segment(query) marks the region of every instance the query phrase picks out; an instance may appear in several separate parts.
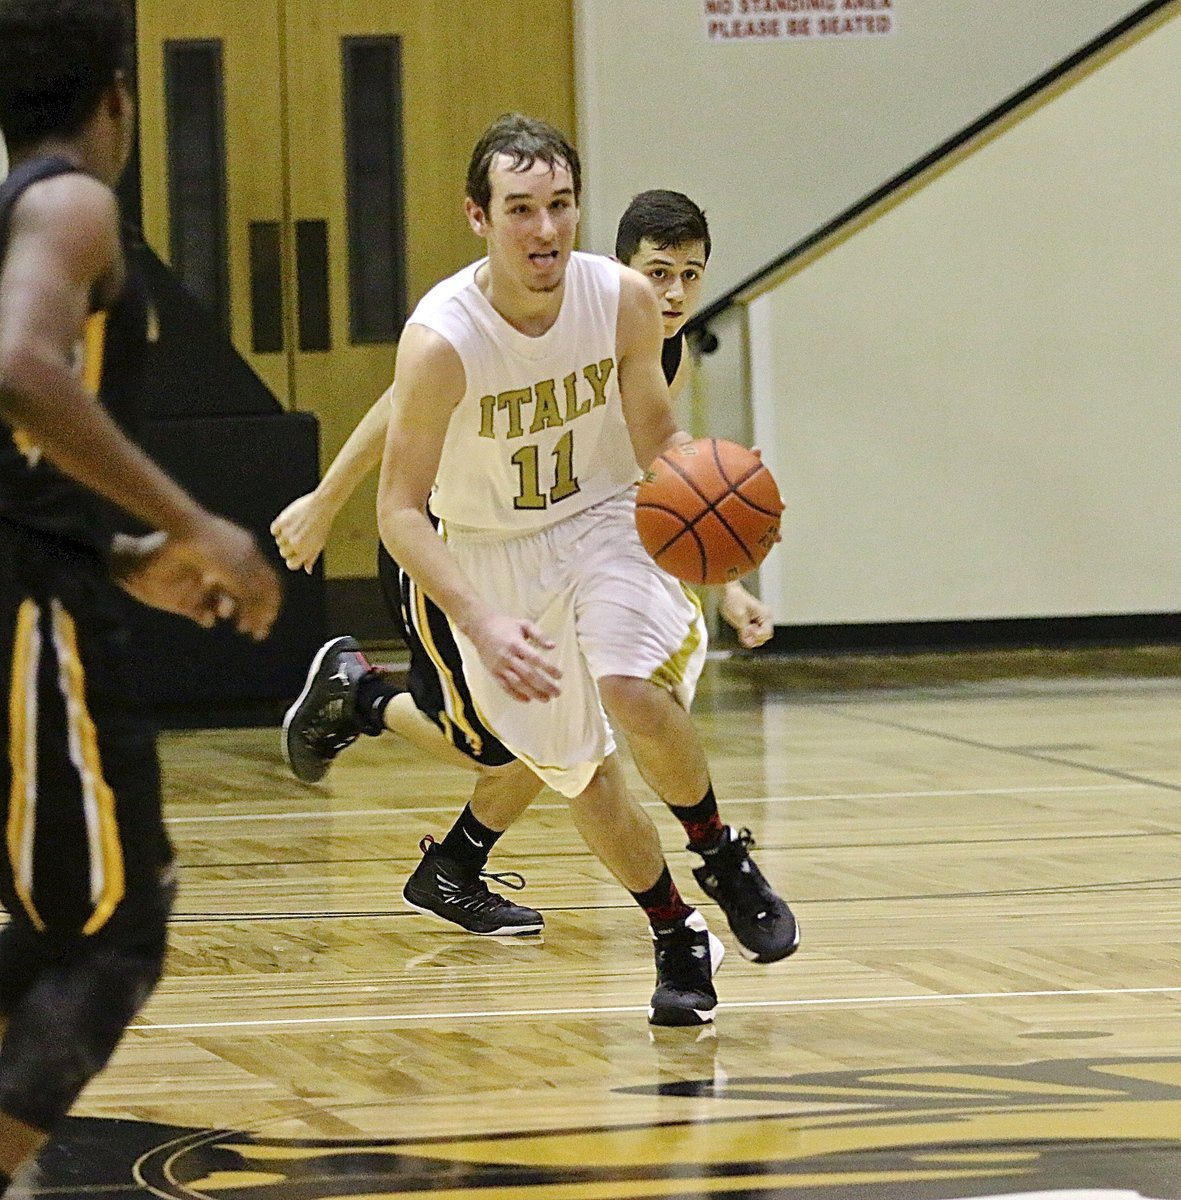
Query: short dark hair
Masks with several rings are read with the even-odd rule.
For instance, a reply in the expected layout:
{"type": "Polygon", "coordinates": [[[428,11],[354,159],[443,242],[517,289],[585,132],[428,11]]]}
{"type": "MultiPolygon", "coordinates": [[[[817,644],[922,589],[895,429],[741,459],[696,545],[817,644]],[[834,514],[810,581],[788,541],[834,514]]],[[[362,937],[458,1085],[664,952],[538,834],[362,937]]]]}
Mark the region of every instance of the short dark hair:
{"type": "Polygon", "coordinates": [[[474,148],[469,164],[466,183],[466,195],[486,213],[491,201],[490,167],[496,154],[504,154],[510,158],[512,171],[527,170],[540,160],[553,169],[564,165],[571,174],[576,203],[581,196],[581,167],[577,152],[561,132],[547,122],[517,113],[510,113],[501,116],[489,126],[474,148]]]}
{"type": "Polygon", "coordinates": [[[626,265],[637,253],[642,239],[647,238],[659,248],[680,247],[692,242],[702,241],[707,261],[711,250],[711,240],[705,212],[684,193],[661,189],[644,191],[634,197],[621,217],[617,228],[615,256],[626,265]]]}
{"type": "Polygon", "coordinates": [[[125,0],[0,0],[0,128],[10,149],[20,149],[52,136],[70,137],[78,133],[97,108],[103,92],[114,83],[118,71],[129,68],[133,39],[131,18],[125,0]]]}

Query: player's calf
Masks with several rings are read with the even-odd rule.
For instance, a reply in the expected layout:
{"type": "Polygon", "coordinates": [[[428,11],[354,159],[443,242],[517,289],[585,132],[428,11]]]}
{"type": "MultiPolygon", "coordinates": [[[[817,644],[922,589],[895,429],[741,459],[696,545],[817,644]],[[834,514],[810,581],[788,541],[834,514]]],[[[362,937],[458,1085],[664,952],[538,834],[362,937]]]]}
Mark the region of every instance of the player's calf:
{"type": "Polygon", "coordinates": [[[0,1054],[0,1175],[0,1195],[20,1165],[33,1157],[62,1120],[86,1084],[105,1067],[131,1021],[160,980],[166,951],[166,928],[176,889],[172,869],[166,865],[150,885],[135,884],[102,930],[88,937],[74,931],[41,933],[22,923],[10,923],[0,939],[0,964],[4,977],[0,997],[7,1022],[0,1054]]]}
{"type": "Polygon", "coordinates": [[[0,1172],[10,1179],[20,1165],[34,1156],[65,1116],[83,1089],[106,1065],[129,1024],[159,982],[164,958],[163,937],[157,945],[128,949],[83,944],[42,969],[9,1013],[0,1061],[0,1172]]]}

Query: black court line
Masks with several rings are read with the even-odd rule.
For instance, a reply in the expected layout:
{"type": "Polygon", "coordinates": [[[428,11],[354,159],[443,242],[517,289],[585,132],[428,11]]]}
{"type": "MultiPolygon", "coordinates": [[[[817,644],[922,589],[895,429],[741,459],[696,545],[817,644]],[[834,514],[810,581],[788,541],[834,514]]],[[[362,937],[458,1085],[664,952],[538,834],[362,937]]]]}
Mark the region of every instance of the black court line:
{"type": "MultiPolygon", "coordinates": [[[[816,908],[840,905],[1018,897],[1023,896],[1061,896],[1137,891],[1173,891],[1181,889],[1181,876],[1172,876],[1073,884],[1060,884],[977,890],[826,897],[821,898],[792,896],[792,905],[816,908]]],[[[357,911],[324,910],[317,911],[235,914],[197,912],[173,915],[171,925],[246,923],[278,921],[414,918],[423,916],[415,911],[357,911]]],[[[636,906],[628,902],[593,905],[567,905],[545,908],[546,914],[596,913],[618,911],[632,912],[636,906]]],[[[544,934],[508,936],[487,939],[494,942],[508,941],[526,946],[535,944],[544,934]]],[[[464,942],[474,948],[479,942],[464,942]]],[[[456,926],[456,933],[465,933],[456,926]]]]}
{"type": "MultiPolygon", "coordinates": [[[[878,849],[887,850],[932,847],[1021,845],[1045,842],[1078,842],[1175,837],[1181,830],[1175,829],[1047,834],[1020,836],[937,838],[915,838],[898,840],[878,839],[863,841],[771,843],[759,840],[754,848],[761,852],[819,853],[834,850],[857,849],[878,849]]],[[[216,871],[235,869],[296,868],[360,865],[401,861],[396,859],[371,858],[293,860],[273,859],[239,862],[186,863],[176,865],[179,872],[216,871]]],[[[597,862],[590,850],[584,852],[548,853],[544,855],[546,862],[583,860],[597,862]]],[[[525,861],[530,856],[520,856],[519,861],[525,861]]],[[[743,803],[732,799],[729,804],[743,803]]]]}
{"type": "Polygon", "coordinates": [[[960,891],[851,896],[793,902],[816,908],[827,906],[872,903],[925,902],[931,901],[997,899],[1024,896],[1068,896],[1091,893],[1174,891],[1181,889],[1181,876],[1156,878],[1119,880],[1106,882],[1036,886],[960,891]]]}
{"type": "Polygon", "coordinates": [[[1039,753],[1027,748],[1005,746],[897,721],[851,712],[843,706],[833,705],[834,710],[839,707],[848,719],[866,724],[903,731],[959,745],[1053,765],[1068,767],[1100,776],[1175,793],[1181,793],[1181,784],[1175,784],[1137,773],[1099,766],[1056,755],[1039,753]]]}

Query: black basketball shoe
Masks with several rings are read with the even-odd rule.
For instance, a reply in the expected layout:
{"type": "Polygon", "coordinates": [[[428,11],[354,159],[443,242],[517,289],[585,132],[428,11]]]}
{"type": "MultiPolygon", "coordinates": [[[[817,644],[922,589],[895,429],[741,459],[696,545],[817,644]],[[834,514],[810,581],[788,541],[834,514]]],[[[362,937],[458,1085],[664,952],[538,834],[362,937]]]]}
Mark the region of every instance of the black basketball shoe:
{"type": "Polygon", "coordinates": [[[701,914],[695,910],[683,923],[653,934],[657,979],[657,985],[650,1002],[648,1022],[659,1026],[697,1026],[713,1021],[717,998],[711,978],[724,957],[724,944],[709,931],[701,914]]]}
{"type": "Polygon", "coordinates": [[[749,829],[735,830],[727,825],[720,847],[702,855],[705,864],[692,872],[701,887],[722,909],[744,957],[759,964],[778,961],[796,952],[800,939],[798,924],[788,905],[776,894],[751,858],[749,850],[755,843],[749,829]]]}
{"type": "Polygon", "coordinates": [[[516,872],[494,873],[473,870],[442,854],[434,839],[428,835],[420,842],[423,858],[404,886],[403,897],[411,907],[422,913],[439,917],[474,934],[490,936],[534,934],[542,931],[544,923],[541,913],[528,907],[520,906],[491,891],[483,881],[486,877],[514,890],[524,888],[524,879],[516,872]]]}
{"type": "Polygon", "coordinates": [[[295,776],[304,783],[313,783],[322,779],[335,757],[350,745],[364,732],[370,732],[358,717],[355,702],[357,685],[364,676],[373,670],[356,641],[350,635],[331,639],[322,646],[311,663],[303,690],[284,716],[281,743],[284,758],[295,776]]]}

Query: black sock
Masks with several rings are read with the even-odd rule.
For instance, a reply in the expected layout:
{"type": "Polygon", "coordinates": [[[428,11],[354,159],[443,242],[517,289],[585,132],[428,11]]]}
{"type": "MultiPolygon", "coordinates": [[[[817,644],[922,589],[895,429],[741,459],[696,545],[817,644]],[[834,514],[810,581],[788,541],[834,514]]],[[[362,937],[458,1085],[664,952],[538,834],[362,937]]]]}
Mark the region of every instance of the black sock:
{"type": "Polygon", "coordinates": [[[469,804],[464,809],[440,845],[439,852],[448,858],[477,871],[484,868],[493,847],[502,834],[487,827],[474,817],[469,804]]]}
{"type": "Polygon", "coordinates": [[[725,832],[725,826],[720,817],[713,788],[711,782],[702,800],[695,805],[686,807],[669,806],[670,810],[682,824],[688,837],[688,849],[699,853],[715,848],[721,841],[725,832]]]}
{"type": "Polygon", "coordinates": [[[636,901],[645,912],[654,931],[660,933],[682,923],[694,910],[683,901],[666,865],[653,887],[642,892],[631,893],[636,901]]]}
{"type": "Polygon", "coordinates": [[[384,719],[384,711],[389,702],[403,690],[392,683],[388,676],[379,669],[370,669],[358,680],[354,705],[355,713],[364,733],[371,736],[378,736],[385,730],[384,719]]]}

